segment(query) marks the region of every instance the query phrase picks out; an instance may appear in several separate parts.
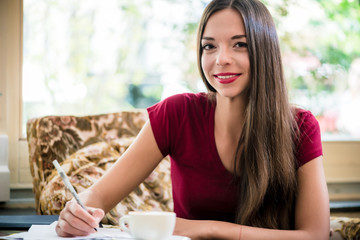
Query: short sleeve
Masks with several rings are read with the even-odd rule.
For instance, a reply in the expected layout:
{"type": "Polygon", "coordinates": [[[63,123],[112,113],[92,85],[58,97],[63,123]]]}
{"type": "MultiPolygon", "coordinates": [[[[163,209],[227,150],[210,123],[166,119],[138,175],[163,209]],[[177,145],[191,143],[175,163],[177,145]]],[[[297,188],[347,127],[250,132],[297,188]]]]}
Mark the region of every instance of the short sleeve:
{"type": "Polygon", "coordinates": [[[321,140],[321,134],[319,124],[317,120],[310,111],[298,110],[296,118],[298,124],[299,132],[299,138],[297,142],[297,149],[296,156],[298,163],[299,167],[300,167],[313,159],[323,155],[321,140]]]}
{"type": "Polygon", "coordinates": [[[177,131],[181,126],[181,120],[183,100],[183,96],[180,94],[178,94],[165,99],[158,103],[148,108],[147,109],[152,130],[159,149],[163,155],[163,156],[167,156],[175,148],[176,144],[176,139],[177,131]]]}

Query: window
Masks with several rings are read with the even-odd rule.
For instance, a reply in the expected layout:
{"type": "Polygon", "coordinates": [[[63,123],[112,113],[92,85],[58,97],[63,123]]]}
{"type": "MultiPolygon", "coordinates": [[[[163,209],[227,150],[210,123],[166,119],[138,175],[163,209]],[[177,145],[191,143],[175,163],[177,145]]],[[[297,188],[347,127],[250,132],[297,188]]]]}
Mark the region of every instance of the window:
{"type": "Polygon", "coordinates": [[[197,23],[205,3],[201,1],[171,1],[167,0],[107,1],[86,0],[74,1],[24,0],[23,91],[23,127],[29,118],[52,114],[70,114],[83,115],[118,111],[130,108],[145,108],[170,95],[182,92],[197,91],[198,76],[196,72],[196,54],[195,39],[197,23]]]}
{"type": "Polygon", "coordinates": [[[277,26],[283,53],[284,68],[286,77],[289,81],[290,97],[293,102],[303,108],[310,109],[319,121],[321,127],[323,140],[351,140],[360,139],[360,82],[360,27],[360,5],[359,1],[325,0],[317,0],[289,1],[284,0],[272,5],[272,10],[275,14],[277,26]]]}
{"type": "MultiPolygon", "coordinates": [[[[24,0],[23,95],[23,127],[28,118],[52,114],[71,114],[82,115],[118,111],[129,108],[144,108],[174,93],[206,91],[197,72],[195,34],[201,12],[208,1],[202,0],[158,0],[110,1],[82,0],[76,1],[24,0]]],[[[276,1],[264,1],[273,15],[276,23],[283,53],[284,67],[292,102],[313,112],[319,120],[324,139],[360,139],[360,72],[360,26],[359,5],[358,1],[326,0],[305,0],[301,1],[280,0],[276,1]]]]}

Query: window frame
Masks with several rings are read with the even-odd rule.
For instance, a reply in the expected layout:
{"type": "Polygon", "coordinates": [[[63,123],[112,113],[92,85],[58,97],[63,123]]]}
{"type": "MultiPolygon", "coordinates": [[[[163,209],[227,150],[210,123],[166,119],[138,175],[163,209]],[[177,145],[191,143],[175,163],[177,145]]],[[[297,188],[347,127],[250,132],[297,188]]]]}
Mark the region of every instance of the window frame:
{"type": "Polygon", "coordinates": [[[32,181],[29,164],[26,138],[22,137],[21,133],[22,105],[22,87],[21,83],[22,75],[22,40],[23,4],[23,0],[2,0],[0,3],[0,30],[2,33],[0,39],[0,90],[1,94],[0,99],[0,117],[0,130],[0,134],[6,134],[9,140],[8,161],[10,172],[10,186],[12,189],[21,188],[28,188],[32,187],[32,181]]]}

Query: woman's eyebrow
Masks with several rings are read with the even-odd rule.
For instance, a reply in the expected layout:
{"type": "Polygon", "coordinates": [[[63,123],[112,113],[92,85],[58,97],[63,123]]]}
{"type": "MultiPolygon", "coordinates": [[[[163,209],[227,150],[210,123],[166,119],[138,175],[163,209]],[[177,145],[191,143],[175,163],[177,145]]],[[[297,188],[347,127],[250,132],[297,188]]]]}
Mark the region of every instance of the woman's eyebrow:
{"type": "MultiPolygon", "coordinates": [[[[246,38],[246,35],[244,34],[242,35],[236,35],[231,38],[233,40],[237,39],[246,38]]],[[[215,38],[209,37],[204,36],[203,38],[202,36],[202,40],[206,40],[213,41],[215,40],[215,38]]]]}
{"type": "Polygon", "coordinates": [[[231,38],[233,41],[235,39],[246,38],[246,35],[236,35],[231,38]]]}
{"type": "Polygon", "coordinates": [[[202,40],[209,40],[211,41],[216,40],[214,38],[210,37],[202,37],[202,40]]]}

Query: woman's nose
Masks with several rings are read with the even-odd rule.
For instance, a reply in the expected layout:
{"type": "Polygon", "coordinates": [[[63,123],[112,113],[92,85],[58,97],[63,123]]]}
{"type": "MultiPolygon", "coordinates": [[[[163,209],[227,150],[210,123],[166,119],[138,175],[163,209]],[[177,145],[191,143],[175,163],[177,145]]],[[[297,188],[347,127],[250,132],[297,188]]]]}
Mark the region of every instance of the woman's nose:
{"type": "Polygon", "coordinates": [[[220,49],[217,56],[216,63],[217,65],[222,66],[228,65],[232,63],[232,58],[231,54],[229,50],[225,48],[221,49],[220,49]]]}

